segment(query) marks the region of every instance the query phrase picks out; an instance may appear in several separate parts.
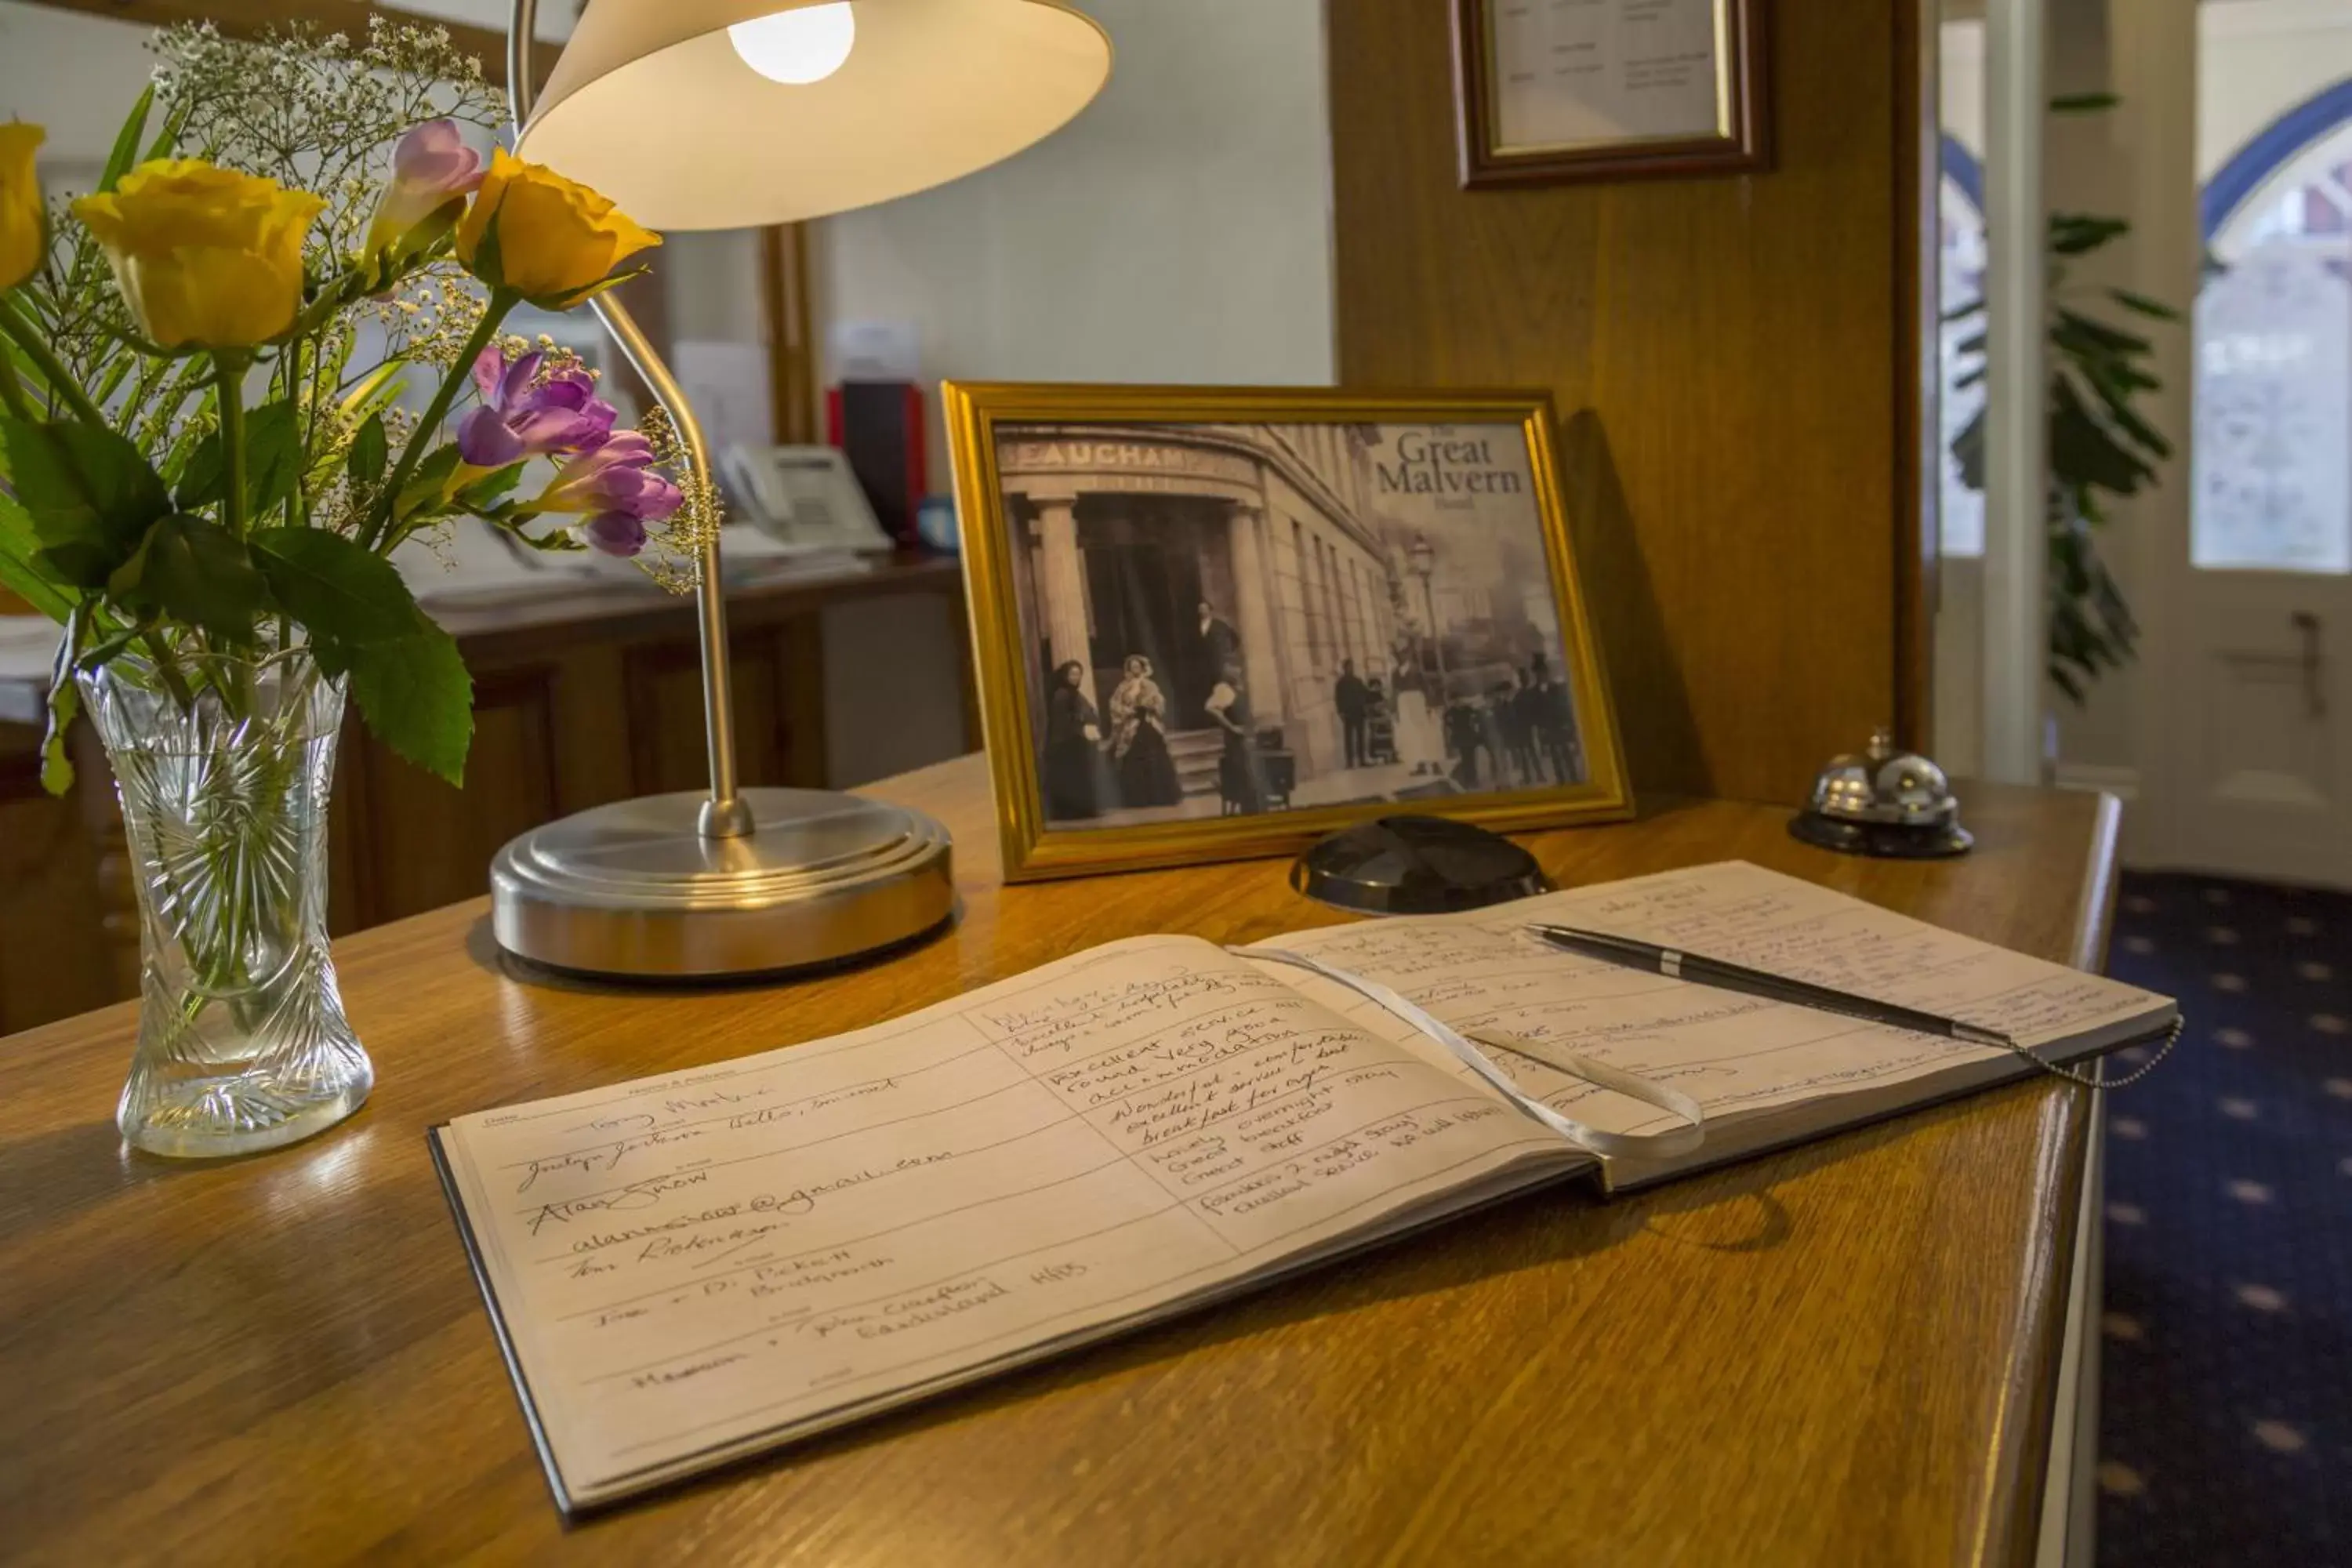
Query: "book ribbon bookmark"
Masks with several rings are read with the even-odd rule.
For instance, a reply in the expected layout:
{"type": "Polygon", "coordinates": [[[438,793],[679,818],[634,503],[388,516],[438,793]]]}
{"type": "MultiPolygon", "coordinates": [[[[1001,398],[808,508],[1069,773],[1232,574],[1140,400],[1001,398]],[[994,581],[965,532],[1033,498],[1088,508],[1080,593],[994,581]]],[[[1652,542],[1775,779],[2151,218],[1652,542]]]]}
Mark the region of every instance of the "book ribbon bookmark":
{"type": "Polygon", "coordinates": [[[1287,950],[1255,945],[1228,950],[1241,956],[1286,964],[1314,973],[1377,1004],[1435,1041],[1528,1115],[1593,1153],[1606,1157],[1640,1152],[1646,1156],[1675,1157],[1696,1150],[1705,1139],[1705,1111],[1695,1099],[1663,1084],[1607,1065],[1549,1042],[1487,1030],[1459,1031],[1388,986],[1360,974],[1287,950]],[[1687,1123],[1655,1133],[1619,1133],[1593,1128],[1523,1092],[1487,1051],[1499,1050],[1527,1057],[1591,1085],[1646,1103],[1687,1123]]]}

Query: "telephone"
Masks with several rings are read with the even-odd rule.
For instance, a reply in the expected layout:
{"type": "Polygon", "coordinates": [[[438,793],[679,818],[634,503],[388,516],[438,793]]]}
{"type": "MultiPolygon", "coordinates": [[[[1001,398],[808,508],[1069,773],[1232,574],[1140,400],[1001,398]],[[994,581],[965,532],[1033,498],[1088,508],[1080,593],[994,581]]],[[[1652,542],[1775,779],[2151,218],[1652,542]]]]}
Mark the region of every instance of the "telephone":
{"type": "Polygon", "coordinates": [[[822,548],[883,553],[895,548],[892,539],[882,530],[843,452],[826,446],[787,446],[754,448],[738,445],[726,449],[719,461],[720,477],[730,500],[763,531],[782,543],[798,548],[822,548]]]}

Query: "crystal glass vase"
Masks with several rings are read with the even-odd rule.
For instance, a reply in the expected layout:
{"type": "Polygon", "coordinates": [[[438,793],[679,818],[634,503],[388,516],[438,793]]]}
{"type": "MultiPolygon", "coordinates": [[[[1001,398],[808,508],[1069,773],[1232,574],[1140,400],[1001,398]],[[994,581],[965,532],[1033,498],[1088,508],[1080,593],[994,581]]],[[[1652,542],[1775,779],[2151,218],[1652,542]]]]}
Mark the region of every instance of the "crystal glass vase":
{"type": "Polygon", "coordinates": [[[80,679],[84,703],[106,750],[117,783],[141,923],[142,1002],[136,1052],[117,1110],[118,1127],[130,1144],[162,1155],[194,1157],[246,1153],[294,1142],[337,1123],[362,1105],[373,1085],[373,1066],[344,1018],[326,934],[328,810],[345,685],[323,676],[304,648],[254,661],[205,655],[162,666],[125,656],[80,679]]]}

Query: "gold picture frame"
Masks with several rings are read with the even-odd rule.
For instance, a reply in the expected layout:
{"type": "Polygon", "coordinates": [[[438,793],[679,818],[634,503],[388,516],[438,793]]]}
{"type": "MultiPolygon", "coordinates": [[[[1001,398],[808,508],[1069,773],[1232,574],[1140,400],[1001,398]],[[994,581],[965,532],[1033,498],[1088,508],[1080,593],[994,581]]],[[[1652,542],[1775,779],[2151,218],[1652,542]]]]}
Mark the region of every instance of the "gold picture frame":
{"type": "Polygon", "coordinates": [[[1633,809],[1618,731],[1571,549],[1550,398],[1541,391],[1352,392],[1336,390],[948,383],[943,386],[981,709],[1008,882],[1292,854],[1335,828],[1380,815],[1426,812],[1512,831],[1626,818],[1633,809]],[[1121,793],[1140,766],[1178,783],[1173,804],[1149,781],[1121,793]],[[1088,777],[1107,777],[1113,807],[1083,816],[1097,802],[1088,777]],[[1197,596],[1198,634],[1169,625],[1197,596]],[[1202,765],[1215,770],[1218,816],[1208,816],[1202,765]]]}

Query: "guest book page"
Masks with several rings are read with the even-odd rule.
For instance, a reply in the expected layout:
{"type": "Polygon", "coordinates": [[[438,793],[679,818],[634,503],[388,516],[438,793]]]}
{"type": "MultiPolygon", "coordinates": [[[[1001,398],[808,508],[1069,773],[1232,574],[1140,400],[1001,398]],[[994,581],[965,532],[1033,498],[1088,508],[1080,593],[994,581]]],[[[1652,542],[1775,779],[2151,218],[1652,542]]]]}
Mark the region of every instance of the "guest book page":
{"type": "Polygon", "coordinates": [[[440,1131],[440,1149],[541,1441],[568,1506],[597,1501],[1139,1321],[1408,1224],[1591,1161],[1425,1047],[1376,1034],[1205,942],[1166,936],[1118,942],[863,1032],[633,1084],[460,1118],[440,1131]]]}
{"type": "MultiPolygon", "coordinates": [[[[1653,1169],[1639,1160],[1610,1162],[1612,1187],[1753,1149],[1732,1132],[1738,1121],[1780,1108],[1778,1131],[1792,1137],[1872,1113],[1849,1100],[1884,1092],[1904,1106],[1935,1099],[1938,1074],[1964,1088],[2032,1068],[2014,1054],[1634,970],[1557,949],[1527,930],[1542,922],[1625,936],[1980,1026],[2060,1057],[2096,1051],[2160,1028],[2177,1011],[2167,997],[1959,935],[1748,863],[1732,861],[1549,895],[1455,916],[1352,924],[1278,937],[1252,951],[1296,952],[1392,989],[1475,1042],[1514,1038],[1583,1057],[1690,1095],[1707,1113],[1703,1157],[1653,1169]]],[[[1680,1124],[1656,1108],[1506,1047],[1486,1053],[1522,1092],[1600,1131],[1651,1136],[1680,1124]]],[[[1296,989],[1379,1034],[1420,1040],[1413,1025],[1344,986],[1286,965],[1268,965],[1296,989]]]]}

